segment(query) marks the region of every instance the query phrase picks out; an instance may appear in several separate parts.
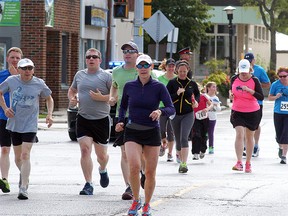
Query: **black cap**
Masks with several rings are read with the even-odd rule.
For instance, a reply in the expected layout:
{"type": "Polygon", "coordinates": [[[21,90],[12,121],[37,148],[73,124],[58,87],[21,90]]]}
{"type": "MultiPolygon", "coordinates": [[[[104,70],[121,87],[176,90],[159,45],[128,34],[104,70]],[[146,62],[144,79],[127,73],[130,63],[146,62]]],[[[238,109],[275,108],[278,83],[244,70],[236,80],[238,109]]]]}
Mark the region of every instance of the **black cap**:
{"type": "Polygon", "coordinates": [[[172,64],[176,65],[176,63],[174,59],[172,58],[170,58],[166,60],[166,65],[172,64]]]}

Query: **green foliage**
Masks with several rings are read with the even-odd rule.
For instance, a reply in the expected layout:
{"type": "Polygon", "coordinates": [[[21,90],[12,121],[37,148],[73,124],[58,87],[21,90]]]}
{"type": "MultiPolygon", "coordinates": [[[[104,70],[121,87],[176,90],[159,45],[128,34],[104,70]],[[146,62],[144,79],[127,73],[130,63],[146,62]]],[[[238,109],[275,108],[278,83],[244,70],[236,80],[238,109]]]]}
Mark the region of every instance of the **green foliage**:
{"type": "Polygon", "coordinates": [[[275,37],[276,39],[276,31],[284,32],[288,32],[287,30],[288,26],[288,20],[287,22],[288,15],[287,10],[288,4],[287,0],[241,0],[241,3],[246,6],[257,6],[259,9],[259,13],[266,28],[270,31],[271,35],[271,43],[270,45],[271,55],[269,68],[273,70],[277,69],[276,68],[276,63],[277,59],[275,37]]]}
{"type": "Polygon", "coordinates": [[[210,6],[203,4],[201,0],[183,0],[179,1],[171,0],[152,0],[152,14],[159,10],[172,22],[175,27],[179,28],[179,34],[178,38],[177,47],[181,48],[185,47],[190,46],[192,50],[198,48],[198,44],[202,39],[206,37],[206,30],[210,25],[209,20],[210,16],[208,12],[210,8],[210,6]]]}
{"type": "Polygon", "coordinates": [[[213,59],[210,60],[205,62],[204,65],[206,66],[210,73],[214,73],[218,71],[223,70],[223,69],[225,66],[225,61],[223,60],[217,60],[213,58],[213,59]]]}
{"type": "Polygon", "coordinates": [[[268,69],[267,74],[269,78],[271,83],[272,83],[278,79],[278,78],[277,74],[275,70],[269,70],[268,69]]]}
{"type": "Polygon", "coordinates": [[[221,95],[227,98],[229,97],[230,80],[228,75],[224,72],[219,71],[217,72],[211,73],[207,78],[202,81],[203,85],[205,85],[210,81],[212,81],[216,83],[217,84],[217,88],[221,95]]]}
{"type": "Polygon", "coordinates": [[[223,71],[224,66],[225,64],[224,60],[218,60],[212,59],[212,60],[205,62],[205,64],[207,67],[210,73],[210,74],[207,78],[202,81],[202,84],[205,85],[210,81],[212,81],[216,83],[217,84],[217,88],[221,95],[227,98],[229,97],[230,79],[227,73],[228,72],[223,71]]]}

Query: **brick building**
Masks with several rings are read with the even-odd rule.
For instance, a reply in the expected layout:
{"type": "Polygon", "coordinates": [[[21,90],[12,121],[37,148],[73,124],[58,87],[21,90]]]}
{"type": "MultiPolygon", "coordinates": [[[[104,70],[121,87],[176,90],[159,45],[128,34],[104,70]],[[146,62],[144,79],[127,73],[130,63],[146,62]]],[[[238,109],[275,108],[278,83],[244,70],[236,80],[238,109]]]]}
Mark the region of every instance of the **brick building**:
{"type": "Polygon", "coordinates": [[[54,103],[56,108],[62,108],[67,107],[67,90],[75,73],[78,69],[78,58],[80,14],[80,0],[70,0],[54,1],[54,26],[45,26],[46,22],[45,1],[41,0],[21,0],[21,48],[25,56],[32,59],[36,65],[35,75],[44,79],[53,92],[54,103]]]}
{"type": "MultiPolygon", "coordinates": [[[[0,24],[0,70],[7,67],[5,60],[7,50],[13,46],[17,46],[21,48],[25,57],[32,59],[35,64],[35,75],[45,80],[47,84],[51,89],[55,104],[55,109],[67,108],[68,102],[67,95],[67,91],[78,68],[79,48],[80,14],[80,0],[63,0],[59,1],[51,0],[18,0],[20,1],[3,1],[1,7],[5,9],[0,24]],[[9,21],[11,15],[13,19],[9,21]]],[[[41,104],[41,110],[45,109],[43,101],[41,104]]]]}

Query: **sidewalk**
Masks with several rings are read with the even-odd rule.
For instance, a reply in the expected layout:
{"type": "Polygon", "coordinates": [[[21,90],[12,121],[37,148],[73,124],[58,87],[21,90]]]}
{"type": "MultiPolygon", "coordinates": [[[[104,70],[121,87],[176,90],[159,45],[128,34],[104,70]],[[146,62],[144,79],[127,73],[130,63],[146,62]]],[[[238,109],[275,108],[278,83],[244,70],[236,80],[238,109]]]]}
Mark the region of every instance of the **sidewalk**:
{"type": "MultiPolygon", "coordinates": [[[[53,113],[53,117],[54,123],[67,123],[67,109],[62,109],[60,110],[54,111],[53,113]]],[[[39,118],[38,123],[45,123],[45,118],[39,118]]]]}
{"type": "MultiPolygon", "coordinates": [[[[53,124],[51,128],[52,129],[68,129],[67,116],[67,109],[62,109],[53,112],[53,124]]],[[[38,129],[41,130],[47,130],[48,128],[46,124],[46,119],[44,118],[39,118],[38,121],[38,129]]]]}

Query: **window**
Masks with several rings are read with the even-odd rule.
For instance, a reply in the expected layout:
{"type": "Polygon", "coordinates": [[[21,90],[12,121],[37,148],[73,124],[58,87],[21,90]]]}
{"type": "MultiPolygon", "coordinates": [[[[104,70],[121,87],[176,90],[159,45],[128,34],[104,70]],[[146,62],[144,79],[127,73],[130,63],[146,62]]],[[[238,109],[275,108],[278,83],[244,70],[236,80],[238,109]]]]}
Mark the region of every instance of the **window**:
{"type": "Polygon", "coordinates": [[[266,32],[266,40],[269,41],[269,35],[270,31],[268,29],[266,32]]]}
{"type": "Polygon", "coordinates": [[[254,39],[257,39],[257,26],[254,26],[254,39]]]}
{"type": "Polygon", "coordinates": [[[61,66],[61,83],[63,84],[67,84],[67,58],[68,52],[67,54],[68,47],[68,43],[67,45],[68,41],[67,36],[68,35],[64,34],[62,36],[62,57],[61,61],[62,59],[61,66]]]}
{"type": "Polygon", "coordinates": [[[229,33],[228,25],[218,25],[218,33],[229,33]]]}
{"type": "Polygon", "coordinates": [[[266,40],[265,35],[266,37],[266,28],[264,26],[262,29],[262,39],[265,40],[266,40]]]}
{"type": "Polygon", "coordinates": [[[261,39],[262,34],[261,36],[261,29],[263,28],[259,27],[258,28],[258,39],[261,39]]]}

